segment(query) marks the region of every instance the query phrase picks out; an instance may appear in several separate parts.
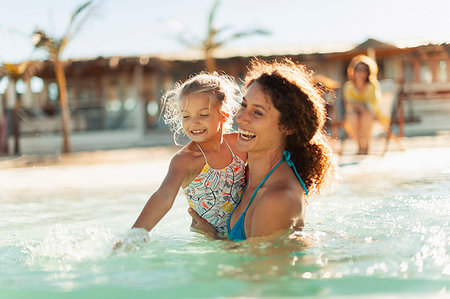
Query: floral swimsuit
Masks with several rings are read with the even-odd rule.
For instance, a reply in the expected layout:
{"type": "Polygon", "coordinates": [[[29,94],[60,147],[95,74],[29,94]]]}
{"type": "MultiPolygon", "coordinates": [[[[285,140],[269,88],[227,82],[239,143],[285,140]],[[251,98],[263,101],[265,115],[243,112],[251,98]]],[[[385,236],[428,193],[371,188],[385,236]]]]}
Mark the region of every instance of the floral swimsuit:
{"type": "Polygon", "coordinates": [[[190,207],[194,209],[200,216],[211,224],[218,231],[220,235],[225,237],[228,235],[227,226],[230,217],[235,207],[239,204],[245,183],[245,163],[242,159],[235,155],[226,141],[224,140],[232,154],[232,160],[229,165],[221,169],[212,168],[208,163],[207,158],[201,147],[197,144],[205,159],[205,164],[202,170],[190,184],[184,188],[184,192],[188,201],[190,207]]]}

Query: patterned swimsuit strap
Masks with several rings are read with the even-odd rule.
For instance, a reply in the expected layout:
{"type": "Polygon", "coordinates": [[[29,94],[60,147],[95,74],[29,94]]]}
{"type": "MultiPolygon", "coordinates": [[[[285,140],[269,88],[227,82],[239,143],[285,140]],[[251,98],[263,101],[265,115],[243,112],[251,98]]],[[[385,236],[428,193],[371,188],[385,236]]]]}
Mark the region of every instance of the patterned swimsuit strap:
{"type": "Polygon", "coordinates": [[[198,143],[196,143],[197,147],[199,148],[203,155],[205,160],[205,163],[208,164],[207,158],[206,155],[198,143]]]}
{"type": "MultiPolygon", "coordinates": [[[[205,163],[208,164],[208,163],[206,155],[199,144],[197,142],[196,144],[198,148],[199,148],[203,155],[205,160],[205,163]]],[[[223,139],[225,143],[229,149],[232,154],[232,160],[234,157],[234,153],[229,145],[225,139],[223,139]]]]}
{"type": "Polygon", "coordinates": [[[229,149],[232,154],[233,158],[234,156],[234,152],[233,151],[226,140],[225,139],[224,137],[223,140],[229,149]]]}

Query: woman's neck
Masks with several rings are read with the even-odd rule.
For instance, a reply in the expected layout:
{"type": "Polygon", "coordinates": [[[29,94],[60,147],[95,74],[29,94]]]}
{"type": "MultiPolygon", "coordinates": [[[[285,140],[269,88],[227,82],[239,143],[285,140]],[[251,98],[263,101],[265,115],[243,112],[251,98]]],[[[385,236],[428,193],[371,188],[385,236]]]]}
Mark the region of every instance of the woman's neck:
{"type": "Polygon", "coordinates": [[[272,150],[258,152],[249,152],[247,160],[249,173],[248,180],[248,188],[253,189],[257,187],[264,178],[277,163],[281,160],[282,156],[282,149],[276,149],[272,150]]]}
{"type": "Polygon", "coordinates": [[[364,90],[367,84],[367,82],[366,81],[356,80],[354,81],[354,85],[361,93],[364,90]]]}

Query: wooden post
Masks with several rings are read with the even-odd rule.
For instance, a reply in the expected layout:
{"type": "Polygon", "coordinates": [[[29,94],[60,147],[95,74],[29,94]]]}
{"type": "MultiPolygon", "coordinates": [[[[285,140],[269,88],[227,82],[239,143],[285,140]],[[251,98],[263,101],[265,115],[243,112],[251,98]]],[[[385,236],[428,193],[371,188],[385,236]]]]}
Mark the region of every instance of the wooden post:
{"type": "Polygon", "coordinates": [[[401,91],[399,95],[399,98],[397,102],[398,119],[399,133],[399,137],[403,137],[404,135],[404,121],[403,104],[403,100],[406,94],[406,93],[402,84],[402,86],[401,91]]]}

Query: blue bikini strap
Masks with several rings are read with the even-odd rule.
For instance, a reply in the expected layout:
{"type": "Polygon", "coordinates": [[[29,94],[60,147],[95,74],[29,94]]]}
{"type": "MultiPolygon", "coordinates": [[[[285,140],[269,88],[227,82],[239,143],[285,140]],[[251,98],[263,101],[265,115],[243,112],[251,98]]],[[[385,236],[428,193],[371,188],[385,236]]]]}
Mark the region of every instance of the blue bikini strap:
{"type": "Polygon", "coordinates": [[[290,156],[291,156],[290,152],[286,150],[284,150],[283,153],[283,158],[286,162],[294,171],[298,179],[304,190],[306,195],[308,195],[308,191],[305,185],[297,171],[295,166],[292,160],[290,160],[290,156]]]}
{"type": "MultiPolygon", "coordinates": [[[[308,191],[305,185],[297,171],[294,164],[290,159],[290,152],[286,150],[283,151],[283,156],[281,159],[272,169],[263,179],[257,187],[253,193],[250,199],[249,203],[243,213],[244,216],[246,212],[253,200],[256,194],[259,189],[283,161],[287,161],[286,162],[294,171],[298,179],[304,190],[306,195],[308,195],[308,191]]],[[[248,181],[245,187],[244,192],[244,194],[248,183],[248,181]]]]}
{"type": "MultiPolygon", "coordinates": [[[[246,214],[247,210],[252,202],[256,194],[259,189],[265,182],[270,176],[277,168],[283,161],[284,159],[282,158],[270,171],[263,179],[257,187],[253,193],[249,201],[249,203],[244,211],[242,215],[244,215],[246,214]]],[[[246,186],[245,189],[247,186],[246,184],[246,186]]]]}

